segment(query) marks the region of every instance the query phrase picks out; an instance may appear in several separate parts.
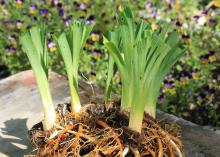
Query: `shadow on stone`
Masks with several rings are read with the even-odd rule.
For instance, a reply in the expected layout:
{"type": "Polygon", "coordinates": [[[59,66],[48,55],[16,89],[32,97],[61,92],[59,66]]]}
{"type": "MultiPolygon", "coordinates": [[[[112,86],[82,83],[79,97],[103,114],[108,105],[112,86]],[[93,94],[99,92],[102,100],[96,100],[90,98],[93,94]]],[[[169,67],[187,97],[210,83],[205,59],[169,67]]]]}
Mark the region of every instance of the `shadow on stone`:
{"type": "Polygon", "coordinates": [[[4,122],[5,127],[4,128],[0,128],[0,156],[9,156],[11,157],[22,156],[26,154],[28,154],[32,151],[32,147],[29,141],[28,134],[28,130],[26,125],[27,121],[27,119],[12,119],[4,122]]]}

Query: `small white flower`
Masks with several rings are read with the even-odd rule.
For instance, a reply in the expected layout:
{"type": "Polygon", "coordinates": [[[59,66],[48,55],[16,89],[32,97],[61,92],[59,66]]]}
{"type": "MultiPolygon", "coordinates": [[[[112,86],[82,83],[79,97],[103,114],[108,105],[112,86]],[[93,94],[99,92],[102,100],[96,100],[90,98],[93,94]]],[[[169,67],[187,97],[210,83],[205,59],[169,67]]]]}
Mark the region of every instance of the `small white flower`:
{"type": "Polygon", "coordinates": [[[205,16],[201,16],[198,20],[198,25],[203,26],[206,22],[206,17],[205,16]]]}
{"type": "Polygon", "coordinates": [[[183,28],[188,29],[188,24],[187,23],[183,23],[183,28]]]}
{"type": "Polygon", "coordinates": [[[166,22],[170,23],[171,21],[171,19],[170,18],[166,18],[166,22]]]}
{"type": "Polygon", "coordinates": [[[161,20],[162,18],[162,17],[158,15],[157,17],[156,15],[156,20],[161,20]]]}

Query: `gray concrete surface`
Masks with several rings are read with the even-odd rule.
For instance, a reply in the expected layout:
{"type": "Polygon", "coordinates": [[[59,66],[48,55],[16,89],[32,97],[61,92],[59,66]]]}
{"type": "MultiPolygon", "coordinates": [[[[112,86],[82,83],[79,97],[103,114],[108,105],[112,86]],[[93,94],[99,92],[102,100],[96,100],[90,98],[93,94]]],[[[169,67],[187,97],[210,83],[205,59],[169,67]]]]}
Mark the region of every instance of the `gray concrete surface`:
{"type": "Polygon", "coordinates": [[[208,127],[203,127],[190,122],[172,115],[158,111],[157,118],[160,119],[167,120],[167,121],[175,123],[181,126],[182,133],[181,133],[185,151],[185,156],[188,157],[220,157],[220,130],[213,130],[208,127]]]}
{"type": "MultiPolygon", "coordinates": [[[[40,98],[35,82],[32,71],[25,71],[9,77],[5,79],[0,81],[0,157],[20,157],[25,154],[30,153],[33,149],[30,144],[28,137],[28,131],[32,126],[43,119],[43,115],[42,111],[40,98]]],[[[178,123],[182,128],[182,134],[183,140],[185,147],[185,151],[186,157],[220,157],[220,131],[213,131],[209,129],[199,126],[169,114],[158,112],[158,119],[164,119],[178,123]]],[[[67,82],[65,78],[61,76],[51,72],[50,75],[50,85],[53,97],[54,103],[55,104],[61,103],[67,101],[68,93],[68,87],[67,82]]],[[[101,91],[96,88],[94,88],[96,95],[94,95],[91,86],[80,81],[79,86],[82,103],[99,99],[100,100],[101,91]]]]}
{"type": "MultiPolygon", "coordinates": [[[[37,89],[34,77],[32,71],[25,71],[9,77],[0,81],[0,157],[20,157],[27,153],[33,151],[28,138],[28,130],[35,124],[41,121],[43,117],[41,102],[39,93],[37,89]]],[[[55,73],[50,72],[50,86],[53,98],[54,104],[60,104],[58,103],[68,102],[68,84],[66,78],[63,77],[55,73]]],[[[88,95],[88,93],[92,93],[92,87],[86,83],[80,82],[79,88],[80,92],[80,96],[83,104],[90,100],[95,99],[96,96],[93,94],[88,95]]],[[[94,86],[95,93],[99,93],[94,86]]]]}

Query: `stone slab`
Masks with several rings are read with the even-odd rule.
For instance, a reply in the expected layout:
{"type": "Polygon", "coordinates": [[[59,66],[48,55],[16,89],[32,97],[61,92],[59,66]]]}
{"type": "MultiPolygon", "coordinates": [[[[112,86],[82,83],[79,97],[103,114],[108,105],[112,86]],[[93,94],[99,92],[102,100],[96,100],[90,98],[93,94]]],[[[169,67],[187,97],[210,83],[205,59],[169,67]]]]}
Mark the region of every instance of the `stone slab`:
{"type": "MultiPolygon", "coordinates": [[[[32,151],[33,149],[30,144],[28,137],[28,130],[35,124],[43,119],[43,116],[40,98],[32,71],[25,71],[9,77],[0,81],[0,157],[20,157],[32,151]]],[[[220,131],[213,131],[210,129],[199,126],[192,123],[168,114],[160,112],[158,112],[158,119],[166,119],[178,123],[182,128],[182,132],[183,140],[185,147],[185,151],[186,157],[220,157],[220,131]]],[[[49,80],[54,102],[54,104],[60,104],[58,103],[68,102],[68,84],[66,78],[50,71],[49,80]]],[[[90,102],[96,100],[100,101],[102,98],[102,92],[99,88],[90,85],[84,82],[80,82],[79,85],[80,96],[82,103],[90,102]]]]}
{"type": "Polygon", "coordinates": [[[203,127],[193,123],[177,117],[176,116],[158,111],[157,118],[160,119],[167,120],[171,122],[175,123],[181,126],[182,133],[181,133],[185,151],[185,156],[188,157],[220,157],[220,130],[214,130],[209,127],[203,127]]]}
{"type": "MultiPolygon", "coordinates": [[[[25,71],[14,75],[0,81],[0,157],[20,157],[27,153],[33,151],[28,138],[28,130],[35,124],[39,122],[43,119],[43,115],[40,97],[32,71],[25,71]]],[[[50,86],[53,98],[54,104],[57,104],[65,102],[69,102],[68,85],[66,78],[51,71],[49,75],[50,86]]],[[[99,91],[96,90],[96,87],[90,85],[80,81],[79,90],[79,94],[83,104],[96,98],[98,97],[94,93],[100,95],[99,91]]]]}

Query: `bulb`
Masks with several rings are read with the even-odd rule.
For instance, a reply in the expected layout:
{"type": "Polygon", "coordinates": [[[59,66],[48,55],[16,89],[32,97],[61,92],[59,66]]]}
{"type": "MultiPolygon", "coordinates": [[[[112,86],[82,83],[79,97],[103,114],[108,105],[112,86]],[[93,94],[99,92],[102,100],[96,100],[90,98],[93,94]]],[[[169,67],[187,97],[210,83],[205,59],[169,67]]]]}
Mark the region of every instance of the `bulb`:
{"type": "Polygon", "coordinates": [[[76,113],[78,113],[81,109],[81,105],[79,104],[75,104],[73,107],[73,111],[76,113]]]}

